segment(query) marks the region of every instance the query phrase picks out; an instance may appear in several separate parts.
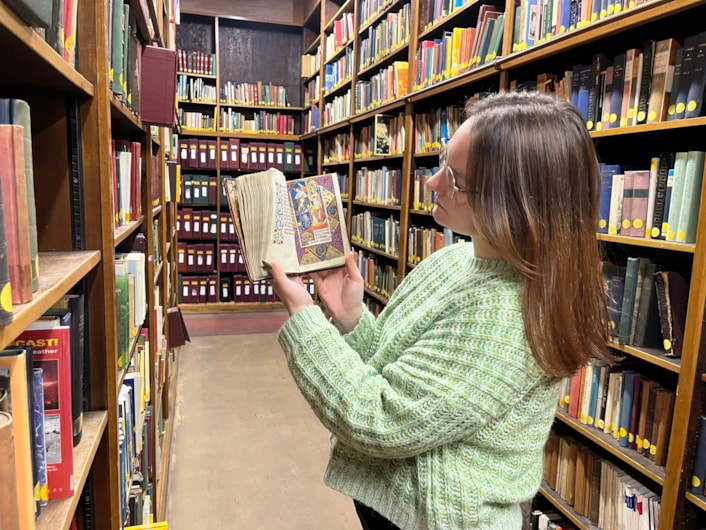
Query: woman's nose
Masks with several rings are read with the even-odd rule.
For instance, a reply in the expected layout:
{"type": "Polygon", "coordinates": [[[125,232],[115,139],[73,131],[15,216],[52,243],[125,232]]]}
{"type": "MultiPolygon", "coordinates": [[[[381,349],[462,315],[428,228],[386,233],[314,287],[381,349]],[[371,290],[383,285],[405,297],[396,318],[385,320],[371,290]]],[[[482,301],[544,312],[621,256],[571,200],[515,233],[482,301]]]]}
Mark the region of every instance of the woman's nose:
{"type": "Polygon", "coordinates": [[[444,185],[443,172],[440,168],[434,175],[427,180],[427,187],[433,191],[440,193],[445,191],[444,185]]]}

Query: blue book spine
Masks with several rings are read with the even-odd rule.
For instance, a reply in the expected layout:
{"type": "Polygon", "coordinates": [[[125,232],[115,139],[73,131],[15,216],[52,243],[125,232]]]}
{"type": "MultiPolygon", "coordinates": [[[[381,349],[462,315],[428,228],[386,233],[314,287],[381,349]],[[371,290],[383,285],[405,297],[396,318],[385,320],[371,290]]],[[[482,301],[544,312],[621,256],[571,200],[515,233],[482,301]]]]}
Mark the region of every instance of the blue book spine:
{"type": "Polygon", "coordinates": [[[636,373],[632,371],[626,371],[624,374],[624,379],[620,406],[619,425],[619,435],[618,442],[621,447],[628,447],[628,437],[630,424],[632,405],[632,400],[636,373]]]}
{"type": "Polygon", "coordinates": [[[599,233],[608,234],[608,224],[610,212],[610,202],[612,190],[613,175],[621,173],[621,165],[616,165],[600,164],[601,180],[601,193],[599,203],[599,219],[597,232],[599,233]]]}
{"type": "Polygon", "coordinates": [[[588,426],[595,426],[597,405],[599,397],[598,394],[598,390],[601,373],[606,367],[595,361],[592,378],[591,387],[591,397],[589,407],[588,426]]]}
{"type": "Polygon", "coordinates": [[[46,452],[44,424],[44,403],[43,380],[43,368],[33,368],[32,375],[33,409],[33,425],[35,436],[34,456],[38,471],[39,483],[38,502],[40,506],[45,506],[48,502],[48,481],[46,459],[46,452]]]}
{"type": "Polygon", "coordinates": [[[666,239],[668,224],[670,205],[675,173],[674,168],[670,168],[668,174],[667,180],[667,184],[665,189],[665,193],[664,206],[662,217],[661,236],[662,239],[666,239]]]}
{"type": "Polygon", "coordinates": [[[704,483],[706,480],[706,416],[700,416],[697,431],[696,448],[694,464],[689,486],[689,490],[693,493],[700,495],[704,495],[704,483]]]}

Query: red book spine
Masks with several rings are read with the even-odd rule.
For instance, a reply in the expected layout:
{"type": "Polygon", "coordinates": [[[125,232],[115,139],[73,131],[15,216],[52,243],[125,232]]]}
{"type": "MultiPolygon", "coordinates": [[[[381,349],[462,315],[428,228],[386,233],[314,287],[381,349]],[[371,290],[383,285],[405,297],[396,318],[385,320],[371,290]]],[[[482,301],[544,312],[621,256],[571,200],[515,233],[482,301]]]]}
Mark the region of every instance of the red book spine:
{"type": "MultiPolygon", "coordinates": [[[[73,462],[73,429],[72,425],[71,388],[70,328],[66,326],[56,326],[46,329],[26,329],[15,342],[18,345],[31,345],[34,349],[34,367],[43,369],[44,412],[46,449],[47,453],[47,476],[50,500],[69,497],[74,495],[73,462]]],[[[51,321],[37,321],[49,325],[51,321]]]]}

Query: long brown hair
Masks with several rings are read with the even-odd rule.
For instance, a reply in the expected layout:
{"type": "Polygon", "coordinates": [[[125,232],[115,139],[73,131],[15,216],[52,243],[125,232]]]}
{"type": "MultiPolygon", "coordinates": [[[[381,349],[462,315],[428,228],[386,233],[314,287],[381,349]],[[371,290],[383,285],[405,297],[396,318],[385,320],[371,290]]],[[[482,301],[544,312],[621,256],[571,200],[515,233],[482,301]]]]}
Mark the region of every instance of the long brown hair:
{"type": "Polygon", "coordinates": [[[524,283],[522,309],[525,332],[534,358],[547,373],[560,377],[570,376],[593,356],[612,359],[607,349],[609,330],[605,295],[601,276],[599,248],[596,235],[600,189],[600,174],[595,150],[582,116],[571,104],[549,95],[532,92],[508,92],[487,97],[469,106],[470,140],[467,168],[470,190],[468,196],[476,229],[522,274],[524,283]]]}

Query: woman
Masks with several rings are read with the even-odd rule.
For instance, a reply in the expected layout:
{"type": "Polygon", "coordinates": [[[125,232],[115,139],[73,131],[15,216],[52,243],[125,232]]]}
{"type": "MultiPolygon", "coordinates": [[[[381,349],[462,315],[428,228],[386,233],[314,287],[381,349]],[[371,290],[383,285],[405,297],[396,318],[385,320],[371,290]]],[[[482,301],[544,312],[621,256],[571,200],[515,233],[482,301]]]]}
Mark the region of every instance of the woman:
{"type": "Polygon", "coordinates": [[[440,170],[427,183],[437,196],[433,219],[457,233],[471,236],[473,243],[452,244],[424,260],[404,279],[377,320],[362,305],[364,283],[350,255],[344,267],[311,275],[331,321],[314,303],[298,278],[288,278],[276,263],[262,265],[270,270],[273,284],[291,315],[278,334],[294,379],[320,420],[332,432],[332,450],[325,478],[326,484],[354,498],[363,528],[442,529],[519,529],[522,525],[520,504],[534,497],[542,477],[542,451],[552,423],[562,377],[570,376],[593,356],[606,357],[607,321],[595,232],[600,183],[596,154],[580,113],[567,102],[539,93],[502,93],[481,100],[468,109],[468,117],[450,141],[440,160],[440,170]]]}

